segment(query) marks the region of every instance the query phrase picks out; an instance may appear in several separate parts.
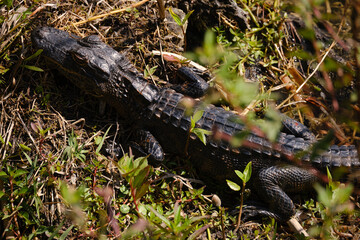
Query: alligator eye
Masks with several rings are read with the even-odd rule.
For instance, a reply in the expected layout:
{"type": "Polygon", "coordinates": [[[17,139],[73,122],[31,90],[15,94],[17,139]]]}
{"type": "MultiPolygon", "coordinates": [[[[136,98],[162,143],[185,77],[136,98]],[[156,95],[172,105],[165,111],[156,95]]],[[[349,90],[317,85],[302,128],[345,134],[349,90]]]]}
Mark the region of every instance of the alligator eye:
{"type": "Polygon", "coordinates": [[[71,55],[73,59],[75,62],[76,63],[82,66],[84,66],[88,64],[88,63],[85,57],[75,52],[71,52],[71,55]]]}
{"type": "Polygon", "coordinates": [[[89,47],[105,45],[101,40],[101,38],[99,36],[95,35],[90,35],[88,36],[78,40],[79,44],[83,45],[84,46],[89,47]]]}

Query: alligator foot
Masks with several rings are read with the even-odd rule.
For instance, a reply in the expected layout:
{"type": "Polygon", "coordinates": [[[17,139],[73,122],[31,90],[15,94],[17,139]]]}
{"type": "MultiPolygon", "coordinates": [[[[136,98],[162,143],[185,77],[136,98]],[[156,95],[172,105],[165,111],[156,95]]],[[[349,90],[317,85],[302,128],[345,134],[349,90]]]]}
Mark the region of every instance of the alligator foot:
{"type": "Polygon", "coordinates": [[[254,182],[254,187],[257,193],[264,202],[269,206],[269,210],[258,210],[258,214],[275,217],[277,220],[286,221],[296,214],[295,207],[291,199],[286,193],[299,192],[311,188],[313,184],[317,179],[315,175],[304,169],[295,166],[291,166],[274,166],[260,170],[254,182]]]}
{"type": "Polygon", "coordinates": [[[177,76],[178,82],[182,82],[179,84],[172,84],[170,87],[176,91],[184,94],[190,97],[197,98],[201,97],[205,95],[209,87],[208,83],[197,73],[192,68],[186,67],[182,67],[177,70],[177,76]]]}
{"type": "Polygon", "coordinates": [[[259,204],[260,205],[256,204],[254,205],[244,205],[242,211],[242,220],[245,222],[251,219],[258,217],[269,217],[274,218],[278,220],[282,218],[277,214],[264,207],[259,204]]]}
{"type": "Polygon", "coordinates": [[[140,129],[136,129],[134,133],[132,134],[129,145],[132,149],[135,155],[144,156],[148,156],[149,160],[155,164],[156,163],[163,161],[164,157],[164,153],[162,147],[152,134],[148,131],[140,129]]]}

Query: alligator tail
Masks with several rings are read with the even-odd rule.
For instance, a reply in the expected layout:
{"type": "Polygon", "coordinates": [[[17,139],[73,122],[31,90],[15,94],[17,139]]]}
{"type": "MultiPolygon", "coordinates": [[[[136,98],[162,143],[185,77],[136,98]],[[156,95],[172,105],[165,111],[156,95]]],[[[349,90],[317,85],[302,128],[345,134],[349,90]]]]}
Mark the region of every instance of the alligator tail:
{"type": "Polygon", "coordinates": [[[321,153],[321,155],[316,157],[312,160],[312,163],[321,167],[355,167],[360,167],[360,163],[358,154],[355,146],[351,145],[347,146],[343,145],[341,146],[333,145],[325,152],[321,153]]]}

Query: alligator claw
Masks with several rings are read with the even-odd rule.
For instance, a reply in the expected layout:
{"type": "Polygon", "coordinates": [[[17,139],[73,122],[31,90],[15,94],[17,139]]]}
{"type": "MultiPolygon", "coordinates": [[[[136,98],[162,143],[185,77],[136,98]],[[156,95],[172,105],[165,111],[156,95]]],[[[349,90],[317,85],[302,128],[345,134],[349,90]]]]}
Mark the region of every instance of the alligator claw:
{"type": "Polygon", "coordinates": [[[256,205],[244,205],[242,211],[242,220],[245,222],[249,220],[254,218],[265,217],[270,217],[275,219],[279,221],[283,221],[280,216],[275,213],[272,212],[264,207],[256,205]]]}
{"type": "Polygon", "coordinates": [[[148,131],[140,129],[136,129],[133,135],[132,135],[130,144],[129,144],[135,152],[134,151],[135,155],[148,156],[148,158],[153,164],[163,161],[164,157],[164,153],[162,147],[152,134],[148,131]]]}

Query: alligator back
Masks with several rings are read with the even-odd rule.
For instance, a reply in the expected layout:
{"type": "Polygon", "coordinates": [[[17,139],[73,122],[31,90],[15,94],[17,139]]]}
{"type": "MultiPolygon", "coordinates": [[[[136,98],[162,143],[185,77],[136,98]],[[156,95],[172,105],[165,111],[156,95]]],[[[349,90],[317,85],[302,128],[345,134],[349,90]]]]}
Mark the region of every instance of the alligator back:
{"type": "MultiPolygon", "coordinates": [[[[300,164],[296,162],[298,153],[311,150],[312,142],[303,138],[281,132],[276,143],[272,143],[265,138],[258,135],[250,131],[241,147],[232,147],[227,139],[216,139],[212,136],[207,136],[207,144],[205,145],[193,134],[190,135],[189,144],[187,151],[196,166],[201,169],[202,174],[219,177],[224,179],[233,175],[235,169],[243,169],[249,161],[252,161],[254,171],[267,167],[282,164],[300,164]]],[[[178,154],[184,154],[190,126],[190,117],[185,115],[185,107],[181,103],[185,97],[181,94],[169,89],[163,89],[158,100],[149,106],[146,112],[143,123],[155,136],[166,151],[174,152],[178,154]]],[[[211,131],[215,131],[223,135],[231,137],[235,134],[245,130],[244,125],[240,123],[239,117],[234,113],[212,105],[207,105],[203,110],[203,117],[196,123],[196,127],[211,131]]],[[[338,146],[334,145],[316,157],[310,160],[310,154],[304,154],[300,159],[304,162],[311,162],[316,168],[335,167],[341,166],[350,167],[360,166],[356,150],[354,146],[338,146]]],[[[197,108],[201,109],[202,106],[200,102],[196,102],[197,108]]]]}

